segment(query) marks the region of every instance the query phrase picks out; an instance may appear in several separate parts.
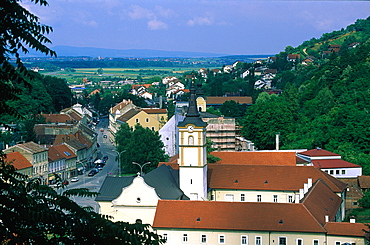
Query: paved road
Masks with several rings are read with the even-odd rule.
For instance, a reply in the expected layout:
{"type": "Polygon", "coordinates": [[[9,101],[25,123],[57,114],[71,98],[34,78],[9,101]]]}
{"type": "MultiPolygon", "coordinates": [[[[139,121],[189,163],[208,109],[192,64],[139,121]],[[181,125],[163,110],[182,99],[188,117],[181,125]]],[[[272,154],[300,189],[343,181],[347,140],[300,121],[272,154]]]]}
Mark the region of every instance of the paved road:
{"type": "MultiPolygon", "coordinates": [[[[105,138],[104,139],[103,135],[108,134],[107,129],[107,119],[102,119],[100,123],[97,125],[95,130],[98,134],[98,138],[97,140],[100,146],[98,152],[101,157],[106,155],[109,157],[103,169],[98,172],[95,176],[88,176],[88,171],[82,175],[78,175],[79,181],[77,182],[70,182],[67,188],[69,189],[76,188],[87,188],[91,191],[98,192],[104,180],[107,175],[116,175],[118,171],[118,164],[116,160],[117,153],[114,151],[115,147],[113,145],[109,140],[109,137],[105,138]],[[100,128],[104,128],[104,133],[100,132],[100,128]]],[[[72,197],[72,201],[73,200],[82,206],[92,206],[97,213],[99,209],[98,204],[94,201],[95,197],[93,198],[83,197],[72,197]]]]}

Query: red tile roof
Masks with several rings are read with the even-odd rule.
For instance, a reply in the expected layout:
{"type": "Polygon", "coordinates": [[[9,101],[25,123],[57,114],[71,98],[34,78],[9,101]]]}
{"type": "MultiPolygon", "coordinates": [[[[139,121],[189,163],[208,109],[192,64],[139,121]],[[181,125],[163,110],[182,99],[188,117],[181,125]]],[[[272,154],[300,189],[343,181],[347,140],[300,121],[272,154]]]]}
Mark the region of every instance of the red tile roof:
{"type": "Polygon", "coordinates": [[[370,188],[370,176],[359,176],[358,179],[360,188],[362,189],[366,189],[370,188]]]}
{"type": "Polygon", "coordinates": [[[327,235],[331,235],[352,236],[363,237],[365,234],[364,230],[369,230],[368,226],[362,223],[358,223],[340,222],[327,222],[324,227],[327,231],[327,235]]]}
{"type": "Polygon", "coordinates": [[[341,181],[318,169],[312,166],[276,166],[254,165],[239,165],[217,164],[208,164],[208,187],[215,189],[236,189],[271,190],[298,191],[303,188],[304,185],[311,177],[313,182],[321,178],[336,193],[341,192],[345,189],[346,185],[341,181]]]}
{"type": "Polygon", "coordinates": [[[206,99],[207,105],[216,104],[222,104],[227,101],[234,101],[240,104],[252,104],[252,97],[247,97],[239,96],[241,97],[236,96],[230,97],[216,97],[208,96],[206,99]]]}
{"type": "Polygon", "coordinates": [[[154,108],[152,109],[142,109],[143,111],[149,114],[166,114],[167,112],[167,110],[166,109],[162,109],[154,108]]]}
{"type": "Polygon", "coordinates": [[[52,154],[56,154],[55,155],[51,155],[49,154],[49,158],[54,161],[58,159],[62,159],[63,158],[68,159],[75,158],[77,157],[74,152],[65,145],[63,144],[59,144],[61,145],[55,145],[49,148],[49,153],[52,149],[52,154]],[[52,159],[55,158],[55,160],[52,159]],[[56,155],[57,154],[59,155],[56,155]]]}
{"type": "Polygon", "coordinates": [[[69,115],[65,114],[41,114],[44,118],[45,116],[45,120],[48,124],[48,122],[55,123],[71,123],[73,120],[69,115]]]}
{"type": "Polygon", "coordinates": [[[128,104],[132,104],[132,101],[128,100],[127,102],[127,100],[123,100],[123,101],[111,108],[110,111],[111,113],[115,113],[118,110],[120,110],[127,106],[128,104]]]}
{"type": "Polygon", "coordinates": [[[296,166],[296,156],[295,152],[211,152],[212,155],[220,158],[221,160],[216,163],[223,164],[239,164],[260,165],[265,165],[296,166]]]}
{"type": "Polygon", "coordinates": [[[153,224],[153,228],[198,229],[223,230],[248,230],[271,231],[285,231],[308,232],[326,232],[302,204],[275,203],[231,202],[203,201],[169,200],[159,200],[153,224]]]}
{"type": "Polygon", "coordinates": [[[325,182],[319,179],[313,185],[310,191],[309,191],[301,202],[311,213],[320,224],[323,225],[325,224],[325,216],[328,215],[330,221],[336,221],[335,216],[340,207],[341,203],[342,203],[342,199],[327,186],[325,182]]]}
{"type": "Polygon", "coordinates": [[[27,168],[32,168],[32,164],[19,152],[11,152],[6,154],[6,163],[11,164],[18,170],[21,170],[27,168]]]}
{"type": "Polygon", "coordinates": [[[319,149],[312,149],[304,152],[300,152],[299,154],[312,157],[323,156],[340,156],[339,154],[335,154],[335,153],[318,148],[319,149]]]}
{"type": "Polygon", "coordinates": [[[64,156],[59,153],[59,151],[53,147],[50,147],[48,153],[49,162],[50,161],[57,161],[65,158],[64,156]]]}
{"type": "Polygon", "coordinates": [[[326,160],[312,160],[313,165],[318,168],[322,169],[329,168],[360,168],[361,166],[355,164],[339,159],[330,159],[326,160]]]}

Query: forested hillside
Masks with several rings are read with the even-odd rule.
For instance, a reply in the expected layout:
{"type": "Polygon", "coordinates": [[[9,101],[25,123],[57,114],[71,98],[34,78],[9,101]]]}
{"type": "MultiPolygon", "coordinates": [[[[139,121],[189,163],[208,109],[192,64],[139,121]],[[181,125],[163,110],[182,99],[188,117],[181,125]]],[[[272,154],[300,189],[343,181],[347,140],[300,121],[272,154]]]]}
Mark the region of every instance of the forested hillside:
{"type": "Polygon", "coordinates": [[[253,104],[247,111],[243,126],[243,135],[254,142],[259,149],[275,149],[275,134],[280,133],[281,148],[288,149],[304,148],[309,149],[319,147],[340,154],[346,160],[363,166],[364,174],[370,174],[370,74],[370,17],[366,20],[359,20],[354,24],[339,32],[327,34],[315,42],[311,40],[309,44],[305,43],[297,48],[286,47],[290,52],[283,52],[276,56],[277,60],[268,66],[280,70],[274,81],[277,88],[283,89],[283,93],[279,96],[273,94],[261,93],[253,104]],[[328,44],[332,40],[337,40],[347,33],[350,40],[343,38],[340,47],[340,51],[333,51],[323,56],[325,50],[319,50],[312,63],[303,65],[299,62],[286,62],[286,53],[297,51],[301,53],[300,62],[304,59],[303,52],[323,44],[328,44]],[[352,47],[348,44],[357,42],[356,47],[352,47]]]}

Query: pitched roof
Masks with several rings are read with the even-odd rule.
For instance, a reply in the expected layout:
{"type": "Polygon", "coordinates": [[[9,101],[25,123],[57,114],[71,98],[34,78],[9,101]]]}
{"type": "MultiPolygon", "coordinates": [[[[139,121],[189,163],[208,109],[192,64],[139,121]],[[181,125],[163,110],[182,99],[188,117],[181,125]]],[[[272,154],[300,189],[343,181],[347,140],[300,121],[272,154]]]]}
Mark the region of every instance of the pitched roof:
{"type": "Polygon", "coordinates": [[[252,104],[252,97],[247,97],[243,96],[237,97],[239,96],[225,97],[217,97],[207,96],[206,99],[207,105],[217,104],[221,104],[220,105],[227,101],[234,101],[240,104],[252,104]]]}
{"type": "Polygon", "coordinates": [[[26,143],[18,144],[7,149],[5,149],[9,152],[10,149],[14,148],[16,149],[18,147],[26,151],[33,153],[39,153],[45,151],[47,151],[47,149],[31,141],[26,143]]]}
{"type": "Polygon", "coordinates": [[[327,222],[324,227],[327,231],[327,234],[330,235],[352,236],[362,237],[366,234],[364,230],[368,230],[369,228],[365,224],[361,223],[338,222],[337,222],[327,222]]]}
{"type": "Polygon", "coordinates": [[[142,109],[143,111],[149,114],[166,114],[167,112],[167,110],[165,109],[154,108],[152,109],[144,108],[146,109],[142,109]]]}
{"type": "Polygon", "coordinates": [[[143,110],[135,109],[131,109],[125,113],[116,120],[119,121],[126,122],[141,112],[143,110]]]}
{"type": "Polygon", "coordinates": [[[336,221],[335,216],[343,200],[327,186],[325,182],[320,179],[318,179],[313,185],[311,189],[305,196],[301,202],[311,213],[320,224],[323,225],[325,224],[325,216],[328,215],[329,217],[329,221],[336,221]]]}
{"type": "Polygon", "coordinates": [[[299,154],[312,157],[323,156],[339,156],[341,155],[328,151],[324,150],[320,148],[316,148],[318,149],[312,149],[307,151],[301,152],[299,154]]]}
{"type": "Polygon", "coordinates": [[[6,154],[6,158],[5,162],[10,164],[14,166],[17,170],[21,170],[27,168],[31,168],[32,166],[32,164],[19,152],[11,152],[6,154]]]}
{"type": "Polygon", "coordinates": [[[153,228],[207,229],[214,230],[248,230],[271,231],[323,232],[325,231],[302,204],[279,203],[229,202],[205,201],[188,201],[166,200],[159,200],[153,225],[153,228]]]}
{"type": "MultiPolygon", "coordinates": [[[[154,188],[159,198],[164,199],[178,200],[179,199],[188,199],[184,194],[179,187],[178,176],[178,170],[173,170],[170,166],[163,165],[143,176],[145,183],[154,188]]],[[[123,177],[115,177],[107,176],[102,185],[99,191],[99,195],[96,197],[95,201],[111,201],[118,197],[121,193],[123,188],[129,186],[132,182],[135,176],[123,177]]]]}
{"type": "Polygon", "coordinates": [[[322,169],[329,168],[360,168],[361,166],[345,161],[341,159],[330,159],[326,160],[312,160],[313,165],[318,168],[322,169]]]}
{"type": "Polygon", "coordinates": [[[261,165],[265,165],[296,166],[296,157],[295,152],[259,152],[255,151],[253,152],[211,152],[211,155],[215,156],[220,158],[221,160],[216,163],[222,164],[238,164],[261,165]]]}
{"type": "Polygon", "coordinates": [[[313,182],[321,178],[335,192],[341,192],[345,189],[346,185],[342,182],[326,173],[312,166],[278,166],[256,165],[239,165],[217,164],[208,164],[208,187],[215,189],[226,189],[273,190],[296,191],[303,188],[304,185],[311,177],[313,182]]]}
{"type": "Polygon", "coordinates": [[[110,111],[112,114],[116,113],[117,110],[120,110],[127,106],[128,104],[132,104],[132,101],[128,100],[123,100],[123,101],[119,103],[110,109],[110,111]]]}
{"type": "Polygon", "coordinates": [[[358,179],[360,188],[365,189],[366,189],[370,188],[370,176],[358,176],[358,179]]]}
{"type": "Polygon", "coordinates": [[[73,121],[69,115],[65,114],[40,114],[44,117],[46,122],[55,123],[71,123],[73,121]]]}
{"type": "Polygon", "coordinates": [[[81,130],[78,130],[74,135],[79,142],[85,145],[86,145],[87,148],[90,148],[92,146],[92,142],[87,138],[84,136],[81,130]]]}
{"type": "Polygon", "coordinates": [[[59,156],[60,155],[67,159],[75,158],[77,157],[75,153],[65,145],[63,144],[59,144],[61,145],[55,145],[51,147],[58,151],[59,152],[59,156]]]}
{"type": "Polygon", "coordinates": [[[50,147],[48,153],[49,162],[50,161],[57,161],[63,159],[65,159],[64,155],[61,155],[58,150],[53,147],[50,147]]]}

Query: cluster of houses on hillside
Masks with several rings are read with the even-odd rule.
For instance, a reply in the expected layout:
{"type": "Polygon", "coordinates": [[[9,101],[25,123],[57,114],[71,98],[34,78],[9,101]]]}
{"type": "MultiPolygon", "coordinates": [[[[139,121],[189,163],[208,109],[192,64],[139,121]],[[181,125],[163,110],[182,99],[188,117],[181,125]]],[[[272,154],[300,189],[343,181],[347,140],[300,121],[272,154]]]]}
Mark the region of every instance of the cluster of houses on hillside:
{"type": "Polygon", "coordinates": [[[154,230],[164,238],[168,244],[211,244],[300,245],[306,244],[321,245],[365,245],[368,237],[368,227],[352,219],[344,223],[348,185],[337,177],[355,179],[362,175],[361,167],[342,160],[339,155],[321,149],[282,151],[274,151],[212,152],[222,160],[215,163],[208,163],[206,159],[207,151],[206,147],[207,123],[201,117],[200,109],[204,106],[200,97],[196,97],[194,86],[190,90],[190,99],[186,114],[176,124],[177,131],[178,151],[168,162],[160,163],[157,168],[146,174],[126,177],[107,176],[95,200],[99,203],[101,214],[112,216],[115,221],[138,222],[151,224],[154,230]]]}
{"type": "Polygon", "coordinates": [[[21,142],[12,146],[8,146],[3,150],[6,155],[6,162],[13,164],[18,171],[27,175],[32,178],[39,178],[44,184],[53,184],[56,174],[63,180],[65,180],[83,173],[84,170],[93,167],[93,163],[97,156],[97,134],[88,125],[92,123],[92,112],[78,104],[70,108],[66,108],[58,114],[41,114],[45,119],[46,124],[36,124],[34,130],[36,134],[37,142],[21,142]]]}

